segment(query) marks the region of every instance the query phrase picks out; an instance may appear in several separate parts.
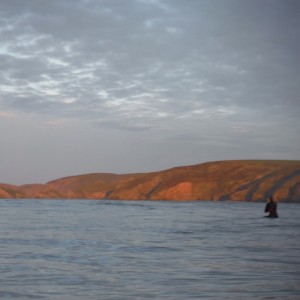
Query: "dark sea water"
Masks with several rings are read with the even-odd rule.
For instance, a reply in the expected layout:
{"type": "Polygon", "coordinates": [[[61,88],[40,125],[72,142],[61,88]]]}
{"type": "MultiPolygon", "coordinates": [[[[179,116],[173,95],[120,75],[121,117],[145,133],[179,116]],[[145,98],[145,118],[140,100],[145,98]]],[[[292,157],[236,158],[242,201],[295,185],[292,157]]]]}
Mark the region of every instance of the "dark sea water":
{"type": "Polygon", "coordinates": [[[264,203],[200,202],[100,201],[78,200],[0,200],[0,299],[57,299],[61,300],[86,299],[173,299],[300,299],[300,204],[279,204],[279,219],[263,218],[264,203]]]}

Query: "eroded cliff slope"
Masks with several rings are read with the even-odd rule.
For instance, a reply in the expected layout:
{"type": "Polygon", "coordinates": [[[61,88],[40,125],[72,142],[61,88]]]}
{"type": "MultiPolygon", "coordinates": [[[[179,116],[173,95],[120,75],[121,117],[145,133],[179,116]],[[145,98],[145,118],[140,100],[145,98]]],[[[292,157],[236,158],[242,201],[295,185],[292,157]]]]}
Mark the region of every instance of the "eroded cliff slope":
{"type": "Polygon", "coordinates": [[[212,162],[196,165],[179,167],[157,172],[134,174],[88,174],[62,178],[43,184],[35,184],[19,186],[0,184],[0,198],[62,198],[71,199],[76,198],[89,199],[148,200],[221,200],[244,201],[265,201],[269,195],[273,194],[276,201],[283,202],[300,202],[300,161],[250,161],[226,161],[212,162]]]}

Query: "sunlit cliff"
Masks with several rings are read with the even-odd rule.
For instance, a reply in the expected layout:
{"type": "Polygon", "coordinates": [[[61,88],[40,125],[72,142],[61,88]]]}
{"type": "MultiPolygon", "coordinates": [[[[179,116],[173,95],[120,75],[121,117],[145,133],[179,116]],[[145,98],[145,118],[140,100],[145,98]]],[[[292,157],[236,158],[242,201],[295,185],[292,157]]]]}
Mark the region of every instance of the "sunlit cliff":
{"type": "Polygon", "coordinates": [[[6,184],[0,184],[0,198],[42,198],[53,199],[57,198],[70,199],[78,198],[83,199],[147,200],[209,200],[222,201],[226,200],[237,201],[265,201],[271,194],[278,202],[300,202],[300,161],[277,161],[242,160],[238,161],[226,161],[212,162],[189,166],[184,166],[156,172],[132,174],[117,174],[97,173],[67,177],[51,181],[45,184],[32,184],[19,186],[6,184]]]}

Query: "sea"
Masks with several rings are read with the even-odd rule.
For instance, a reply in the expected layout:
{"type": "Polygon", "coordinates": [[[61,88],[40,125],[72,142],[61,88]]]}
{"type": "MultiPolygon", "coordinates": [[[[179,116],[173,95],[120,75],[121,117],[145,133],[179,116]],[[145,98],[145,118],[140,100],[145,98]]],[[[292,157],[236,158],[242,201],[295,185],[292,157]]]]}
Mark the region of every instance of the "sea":
{"type": "Polygon", "coordinates": [[[279,219],[264,218],[264,203],[196,201],[187,202],[157,201],[71,200],[11,200],[0,200],[0,299],[46,299],[75,300],[79,299],[100,300],[168,299],[172,300],[205,299],[300,299],[300,204],[278,203],[279,219]]]}

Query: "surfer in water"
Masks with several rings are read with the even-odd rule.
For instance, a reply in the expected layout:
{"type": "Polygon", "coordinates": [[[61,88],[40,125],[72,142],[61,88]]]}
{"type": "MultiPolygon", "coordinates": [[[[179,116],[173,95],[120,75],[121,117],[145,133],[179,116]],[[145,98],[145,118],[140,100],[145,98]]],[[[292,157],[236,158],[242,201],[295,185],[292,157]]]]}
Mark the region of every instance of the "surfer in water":
{"type": "Polygon", "coordinates": [[[275,218],[278,218],[277,209],[277,204],[274,200],[272,196],[271,197],[270,195],[269,200],[265,207],[265,213],[269,213],[269,215],[265,217],[275,218]]]}

